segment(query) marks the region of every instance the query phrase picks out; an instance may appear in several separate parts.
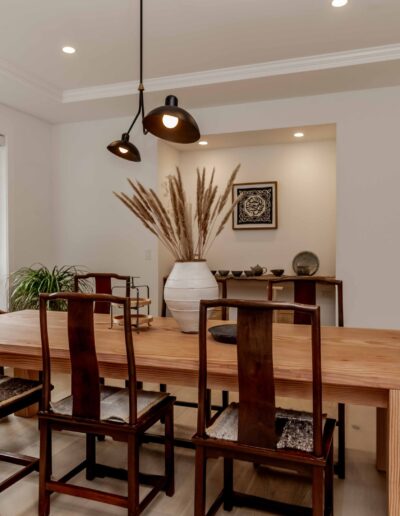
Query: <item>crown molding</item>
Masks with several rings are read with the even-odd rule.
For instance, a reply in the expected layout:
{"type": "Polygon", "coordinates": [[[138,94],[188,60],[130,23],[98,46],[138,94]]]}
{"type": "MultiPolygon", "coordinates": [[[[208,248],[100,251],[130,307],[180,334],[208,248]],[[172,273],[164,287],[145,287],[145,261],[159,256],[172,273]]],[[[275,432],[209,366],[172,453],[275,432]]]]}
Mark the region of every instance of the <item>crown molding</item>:
{"type": "Polygon", "coordinates": [[[0,59],[0,76],[11,81],[17,82],[23,86],[34,90],[51,101],[62,102],[63,95],[63,91],[31,74],[29,74],[17,68],[6,60],[0,59]]]}
{"type": "MultiPolygon", "coordinates": [[[[145,83],[146,91],[151,92],[161,92],[172,89],[178,89],[249,80],[338,68],[396,60],[400,60],[400,44],[389,45],[332,53],[240,66],[146,79],[145,83]]],[[[53,102],[60,103],[69,103],[130,96],[137,91],[138,81],[131,81],[73,89],[63,91],[35,76],[18,69],[6,60],[0,59],[0,76],[10,81],[14,81],[53,102]]]]}
{"type": "MultiPolygon", "coordinates": [[[[400,44],[381,46],[296,58],[233,67],[146,79],[145,83],[146,91],[153,92],[160,92],[166,90],[184,88],[255,79],[345,67],[382,62],[400,59],[400,44]]],[[[62,95],[62,103],[86,101],[132,95],[137,89],[138,81],[129,81],[83,88],[65,90],[62,95]]]]}

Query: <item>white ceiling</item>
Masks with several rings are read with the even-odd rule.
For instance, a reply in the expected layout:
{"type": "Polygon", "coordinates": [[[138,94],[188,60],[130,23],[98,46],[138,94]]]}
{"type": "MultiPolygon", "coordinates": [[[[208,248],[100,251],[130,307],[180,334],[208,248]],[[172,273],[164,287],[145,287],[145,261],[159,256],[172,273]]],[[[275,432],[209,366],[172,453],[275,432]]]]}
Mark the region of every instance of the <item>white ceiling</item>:
{"type": "Polygon", "coordinates": [[[208,135],[203,135],[201,139],[207,141],[209,145],[203,146],[196,143],[190,144],[181,144],[167,143],[180,151],[188,152],[199,151],[203,151],[226,148],[232,148],[281,144],[290,143],[297,144],[306,142],[323,141],[336,141],[336,124],[319,124],[321,125],[300,126],[267,130],[248,131],[232,133],[224,133],[208,135]],[[303,132],[304,137],[300,138],[293,137],[295,132],[303,132]]]}
{"type": "MultiPolygon", "coordinates": [[[[149,105],[158,102],[167,90],[176,90],[188,107],[247,101],[400,84],[400,0],[349,0],[348,7],[333,9],[329,0],[145,0],[145,86],[154,93],[148,95],[149,105]]],[[[138,76],[138,0],[0,0],[0,101],[52,121],[97,118],[131,113],[138,76]],[[75,46],[78,52],[73,56],[61,54],[61,48],[65,45],[75,46]]]]}

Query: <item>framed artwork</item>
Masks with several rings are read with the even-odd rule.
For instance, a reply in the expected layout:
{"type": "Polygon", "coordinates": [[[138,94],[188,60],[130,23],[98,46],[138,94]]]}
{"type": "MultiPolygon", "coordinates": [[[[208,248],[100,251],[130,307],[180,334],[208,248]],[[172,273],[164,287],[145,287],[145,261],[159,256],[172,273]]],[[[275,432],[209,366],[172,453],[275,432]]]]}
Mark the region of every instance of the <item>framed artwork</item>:
{"type": "Polygon", "coordinates": [[[232,188],[233,202],[241,195],[241,199],[235,207],[232,215],[233,219],[232,224],[233,229],[237,230],[246,229],[277,229],[277,181],[272,182],[252,183],[234,184],[232,188]]]}

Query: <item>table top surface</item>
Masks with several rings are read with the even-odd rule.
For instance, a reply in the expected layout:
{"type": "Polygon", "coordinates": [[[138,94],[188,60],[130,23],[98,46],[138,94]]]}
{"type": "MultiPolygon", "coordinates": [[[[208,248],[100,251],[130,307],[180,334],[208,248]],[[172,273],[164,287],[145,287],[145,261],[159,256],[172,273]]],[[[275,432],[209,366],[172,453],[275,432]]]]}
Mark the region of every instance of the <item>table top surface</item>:
{"type": "MultiPolygon", "coordinates": [[[[355,386],[388,389],[400,389],[400,330],[388,330],[324,327],[321,331],[322,337],[322,368],[324,384],[355,386]]],[[[198,335],[180,333],[174,319],[156,317],[151,327],[133,335],[136,363],[138,367],[154,367],[172,370],[177,373],[198,375],[198,335]]],[[[274,324],[274,359],[275,375],[279,379],[309,382],[311,377],[310,327],[290,324],[274,324]]],[[[0,315],[0,363],[11,365],[11,356],[29,357],[32,368],[40,369],[41,359],[41,347],[38,312],[31,310],[0,315]]],[[[126,365],[124,337],[122,327],[110,328],[110,316],[96,313],[95,318],[96,346],[99,362],[117,367],[126,365]]],[[[232,377],[237,375],[236,345],[216,343],[209,335],[208,344],[208,368],[213,374],[232,377]]],[[[66,312],[48,312],[49,337],[52,357],[65,362],[69,361],[66,320],[66,312]]],[[[226,322],[212,320],[208,323],[212,326],[226,322]]]]}

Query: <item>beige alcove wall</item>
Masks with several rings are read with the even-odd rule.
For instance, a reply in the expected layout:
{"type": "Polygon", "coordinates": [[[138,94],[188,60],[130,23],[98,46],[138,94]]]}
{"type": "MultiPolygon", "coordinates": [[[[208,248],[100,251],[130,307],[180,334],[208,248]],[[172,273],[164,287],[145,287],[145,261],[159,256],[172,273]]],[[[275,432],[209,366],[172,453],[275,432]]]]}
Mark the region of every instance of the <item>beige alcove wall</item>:
{"type": "MultiPolygon", "coordinates": [[[[159,144],[159,192],[163,194],[162,184],[168,174],[173,173],[176,165],[180,166],[188,197],[194,200],[196,185],[196,167],[206,167],[209,174],[214,166],[216,170],[215,179],[221,190],[225,185],[231,172],[238,162],[242,164],[237,178],[238,182],[278,181],[278,230],[255,230],[235,231],[229,222],[208,253],[207,260],[211,269],[245,270],[258,263],[268,268],[284,268],[287,274],[292,274],[292,259],[299,251],[308,250],[315,252],[320,260],[320,275],[335,275],[336,245],[336,128],[334,124],[301,127],[305,138],[295,139],[296,127],[229,134],[204,135],[209,145],[202,147],[195,143],[191,146],[159,144]]],[[[265,298],[265,285],[230,282],[229,296],[265,298]]],[[[160,281],[168,272],[174,261],[160,245],[159,252],[159,267],[160,281]]],[[[318,298],[321,304],[331,304],[331,294],[322,289],[318,298]]],[[[290,288],[277,293],[280,299],[291,299],[290,288]]],[[[327,323],[334,317],[330,309],[324,317],[327,323]]]]}

